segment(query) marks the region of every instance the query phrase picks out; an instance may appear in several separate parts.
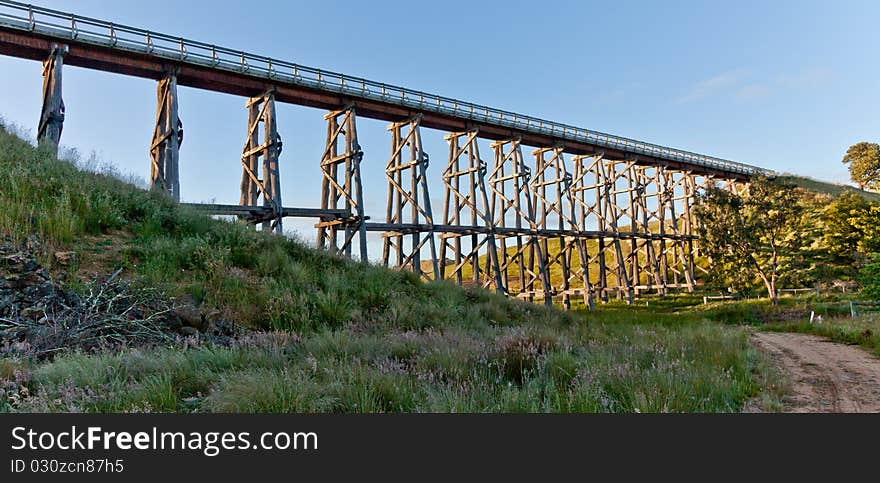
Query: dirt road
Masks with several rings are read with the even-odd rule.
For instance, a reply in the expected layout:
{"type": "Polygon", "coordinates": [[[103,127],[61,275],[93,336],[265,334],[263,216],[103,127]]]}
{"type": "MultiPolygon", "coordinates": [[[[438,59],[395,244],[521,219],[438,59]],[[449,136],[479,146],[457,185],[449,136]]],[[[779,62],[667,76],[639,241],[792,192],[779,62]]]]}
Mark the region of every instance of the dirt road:
{"type": "Polygon", "coordinates": [[[792,386],[793,395],[785,401],[785,411],[792,412],[880,412],[880,360],[857,347],[835,343],[819,337],[803,334],[758,332],[753,335],[753,340],[758,347],[770,354],[773,358],[789,375],[792,386]]]}

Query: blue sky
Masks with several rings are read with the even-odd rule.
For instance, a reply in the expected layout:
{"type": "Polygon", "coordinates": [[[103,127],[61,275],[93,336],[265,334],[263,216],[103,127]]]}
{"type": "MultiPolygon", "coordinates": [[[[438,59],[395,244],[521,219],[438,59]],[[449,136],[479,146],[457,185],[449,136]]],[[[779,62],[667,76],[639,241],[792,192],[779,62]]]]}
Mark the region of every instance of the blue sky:
{"type": "MultiPolygon", "coordinates": [[[[92,0],[62,1],[42,0],[41,5],[432,92],[611,133],[831,181],[846,182],[849,175],[840,160],[848,145],[880,138],[879,37],[876,31],[880,2],[705,2],[514,2],[415,2],[173,1],[129,2],[92,0]]],[[[145,179],[149,172],[148,150],[155,113],[155,82],[68,67],[64,87],[67,116],[62,141],[145,179]]],[[[181,183],[184,200],[236,203],[246,116],[243,98],[182,88],[180,104],[186,135],[181,155],[181,183]]],[[[281,163],[284,205],[317,206],[319,190],[318,162],[324,139],[323,111],[284,104],[279,107],[279,128],[286,144],[281,163]]],[[[35,62],[0,56],[0,117],[35,130],[40,104],[40,64],[35,62]]],[[[369,214],[381,220],[385,193],[384,168],[390,148],[384,122],[361,120],[358,128],[364,150],[369,214]]],[[[432,157],[432,199],[441,199],[439,176],[447,151],[441,132],[423,131],[424,145],[432,157]]],[[[287,224],[309,238],[314,234],[308,221],[287,224]]],[[[486,143],[482,157],[491,155],[486,143]]]]}

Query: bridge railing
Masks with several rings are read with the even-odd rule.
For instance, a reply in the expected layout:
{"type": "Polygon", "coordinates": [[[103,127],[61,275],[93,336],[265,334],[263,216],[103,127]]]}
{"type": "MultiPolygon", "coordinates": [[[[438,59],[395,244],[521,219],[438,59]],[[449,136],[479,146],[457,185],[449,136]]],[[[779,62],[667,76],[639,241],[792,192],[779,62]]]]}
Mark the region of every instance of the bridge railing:
{"type": "Polygon", "coordinates": [[[13,1],[0,0],[0,27],[32,32],[65,41],[78,42],[154,56],[178,62],[235,72],[359,98],[374,100],[423,111],[449,115],[482,123],[506,127],[519,131],[540,134],[612,149],[736,173],[772,175],[773,171],[750,165],[590,130],[433,94],[280,60],[174,36],[13,1]]]}

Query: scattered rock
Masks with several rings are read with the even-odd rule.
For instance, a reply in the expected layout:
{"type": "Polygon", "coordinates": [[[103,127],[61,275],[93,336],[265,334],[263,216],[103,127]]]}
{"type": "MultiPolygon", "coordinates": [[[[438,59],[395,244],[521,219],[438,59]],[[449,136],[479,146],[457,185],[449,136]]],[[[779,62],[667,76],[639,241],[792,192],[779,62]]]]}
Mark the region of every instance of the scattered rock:
{"type": "Polygon", "coordinates": [[[76,261],[76,253],[72,251],[58,251],[54,253],[55,261],[59,264],[63,266],[68,266],[76,261]]]}
{"type": "Polygon", "coordinates": [[[218,321],[222,320],[223,315],[221,311],[215,308],[207,309],[209,308],[202,307],[201,312],[203,320],[208,324],[211,324],[218,321]]]}
{"type": "Polygon", "coordinates": [[[173,311],[173,315],[177,318],[184,327],[189,327],[198,329],[202,327],[203,323],[203,320],[199,309],[192,305],[186,304],[176,306],[173,311]]]}
{"type": "Polygon", "coordinates": [[[27,251],[29,246],[39,246],[34,242],[30,242],[24,246],[24,250],[19,250],[9,244],[0,244],[0,317],[7,319],[19,317],[35,320],[43,318],[48,313],[60,309],[70,302],[71,294],[60,289],[51,279],[48,273],[36,259],[32,253],[27,251]]]}

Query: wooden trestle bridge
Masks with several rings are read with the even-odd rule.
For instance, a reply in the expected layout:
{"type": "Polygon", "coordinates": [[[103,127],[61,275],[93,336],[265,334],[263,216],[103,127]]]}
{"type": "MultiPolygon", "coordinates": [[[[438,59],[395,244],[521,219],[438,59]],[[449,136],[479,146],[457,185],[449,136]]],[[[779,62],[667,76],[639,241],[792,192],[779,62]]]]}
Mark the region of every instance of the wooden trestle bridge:
{"type": "Polygon", "coordinates": [[[151,185],[180,201],[179,168],[183,128],[178,110],[177,85],[181,85],[247,97],[248,129],[244,136],[240,205],[194,205],[211,213],[234,215],[280,234],[284,217],[311,217],[317,219],[318,246],[338,254],[368,260],[366,232],[380,232],[383,239],[382,262],[387,266],[412,270],[427,279],[448,278],[464,284],[478,285],[525,299],[557,300],[568,308],[574,295],[592,307],[595,298],[621,297],[629,300],[642,291],[694,290],[698,272],[696,234],[691,208],[697,194],[712,184],[736,189],[752,176],[773,173],[757,167],[593,131],[453,99],[82,16],[9,1],[0,1],[0,53],[43,62],[43,105],[38,130],[39,141],[59,144],[65,113],[62,92],[63,64],[157,80],[157,113],[151,152],[151,185]],[[278,101],[327,110],[326,146],[318,163],[323,182],[321,198],[314,208],[284,207],[280,179],[282,142],[277,130],[275,108],[278,101]],[[385,169],[388,189],[385,217],[365,213],[361,174],[363,152],[356,129],[358,117],[390,121],[391,149],[385,169]],[[422,127],[443,131],[450,149],[444,167],[429,172],[428,156],[422,149],[422,127]],[[431,206],[427,179],[440,175],[444,188],[443,206],[431,206]],[[478,139],[489,139],[491,152],[480,152],[478,139]]]}

